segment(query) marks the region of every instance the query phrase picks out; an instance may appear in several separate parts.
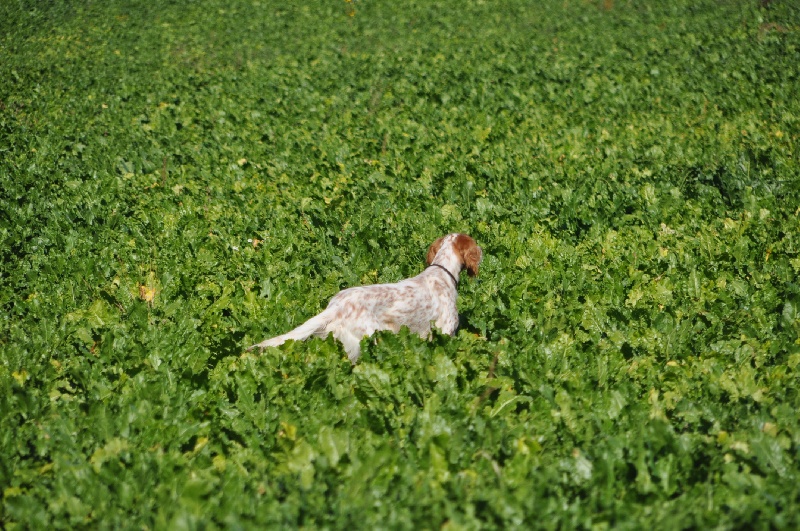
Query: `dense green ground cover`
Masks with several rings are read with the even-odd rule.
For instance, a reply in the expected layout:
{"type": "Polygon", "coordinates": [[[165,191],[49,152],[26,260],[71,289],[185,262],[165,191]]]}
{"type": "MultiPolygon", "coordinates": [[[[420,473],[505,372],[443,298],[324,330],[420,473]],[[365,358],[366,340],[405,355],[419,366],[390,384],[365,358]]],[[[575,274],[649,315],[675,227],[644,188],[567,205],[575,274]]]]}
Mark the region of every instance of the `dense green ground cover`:
{"type": "Polygon", "coordinates": [[[120,2],[0,2],[0,526],[164,528],[267,526],[426,528],[800,526],[800,160],[800,9],[787,2],[726,1],[358,2],[275,3],[267,1],[120,2]],[[362,362],[351,368],[338,344],[318,340],[242,356],[242,347],[288,329],[318,311],[343,286],[401,279],[419,273],[427,244],[452,230],[470,233],[486,251],[480,281],[462,283],[460,304],[464,325],[456,338],[437,336],[430,344],[406,333],[366,342],[362,362]]]}

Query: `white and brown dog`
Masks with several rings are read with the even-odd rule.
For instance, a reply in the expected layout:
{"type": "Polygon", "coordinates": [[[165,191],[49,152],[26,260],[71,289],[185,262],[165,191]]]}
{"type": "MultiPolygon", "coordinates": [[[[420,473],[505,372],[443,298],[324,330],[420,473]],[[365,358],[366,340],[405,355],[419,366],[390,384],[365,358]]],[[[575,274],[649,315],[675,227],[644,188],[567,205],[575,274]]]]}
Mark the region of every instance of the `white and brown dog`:
{"type": "Polygon", "coordinates": [[[465,268],[470,276],[477,275],[483,252],[472,237],[462,234],[450,234],[436,240],[429,248],[426,260],[428,267],[417,276],[392,284],[380,284],[349,288],[341,291],[332,298],[325,310],[288,333],[269,339],[252,346],[248,350],[278,346],[289,340],[304,340],[313,336],[325,338],[330,333],[342,343],[351,362],[355,363],[360,356],[360,339],[381,330],[390,330],[397,333],[403,325],[424,338],[431,337],[431,322],[444,333],[454,336],[459,320],[456,304],[459,273],[465,268]]]}

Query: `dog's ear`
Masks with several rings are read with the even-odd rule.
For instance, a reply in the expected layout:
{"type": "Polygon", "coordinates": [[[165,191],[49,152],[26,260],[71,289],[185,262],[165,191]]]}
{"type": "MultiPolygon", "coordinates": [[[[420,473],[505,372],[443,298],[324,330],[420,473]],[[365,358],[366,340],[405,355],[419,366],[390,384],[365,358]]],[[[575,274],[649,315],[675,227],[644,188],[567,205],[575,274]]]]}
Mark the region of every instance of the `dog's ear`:
{"type": "Polygon", "coordinates": [[[426,265],[431,265],[433,260],[441,247],[444,237],[441,237],[434,241],[431,245],[428,250],[426,258],[426,265]]]}
{"type": "Polygon", "coordinates": [[[467,235],[463,234],[459,234],[456,239],[454,245],[461,256],[465,267],[467,269],[468,275],[473,277],[478,275],[479,266],[482,259],[482,250],[477,244],[474,239],[467,235]]]}

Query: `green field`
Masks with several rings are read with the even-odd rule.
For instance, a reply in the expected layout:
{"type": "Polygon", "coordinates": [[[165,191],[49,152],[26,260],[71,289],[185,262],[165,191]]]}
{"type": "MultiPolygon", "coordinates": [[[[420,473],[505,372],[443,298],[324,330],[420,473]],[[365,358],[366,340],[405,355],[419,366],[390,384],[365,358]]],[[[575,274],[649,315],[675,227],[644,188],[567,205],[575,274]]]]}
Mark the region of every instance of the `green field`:
{"type": "Polygon", "coordinates": [[[800,528],[800,4],[787,0],[662,0],[431,1],[335,0],[299,2],[197,0],[193,2],[4,0],[0,6],[0,527],[7,529],[119,528],[134,529],[294,528],[479,529],[800,528]],[[438,236],[455,231],[470,233],[485,250],[479,279],[462,278],[459,303],[463,326],[455,338],[437,335],[429,343],[405,331],[368,340],[355,367],[331,337],[243,355],[244,347],[302,323],[345,286],[399,280],[421,272],[427,246],[438,236]]]}

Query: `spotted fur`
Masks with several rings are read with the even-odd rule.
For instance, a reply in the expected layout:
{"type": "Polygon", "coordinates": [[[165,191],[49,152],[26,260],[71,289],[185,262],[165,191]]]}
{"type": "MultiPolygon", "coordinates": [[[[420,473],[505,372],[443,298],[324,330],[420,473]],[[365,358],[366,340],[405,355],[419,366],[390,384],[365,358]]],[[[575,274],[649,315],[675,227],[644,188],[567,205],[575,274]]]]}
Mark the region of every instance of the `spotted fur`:
{"type": "Polygon", "coordinates": [[[450,234],[436,240],[429,248],[426,260],[428,267],[417,276],[392,284],[381,284],[349,288],[340,292],[333,297],[325,310],[288,333],[269,339],[252,346],[248,350],[279,346],[289,340],[304,340],[311,337],[326,337],[331,334],[342,343],[351,362],[355,363],[360,356],[360,340],[380,330],[399,331],[402,325],[425,339],[431,336],[431,323],[445,334],[454,335],[458,325],[458,314],[456,304],[458,275],[465,268],[470,276],[477,275],[482,256],[482,250],[471,237],[464,234],[450,234]]]}

